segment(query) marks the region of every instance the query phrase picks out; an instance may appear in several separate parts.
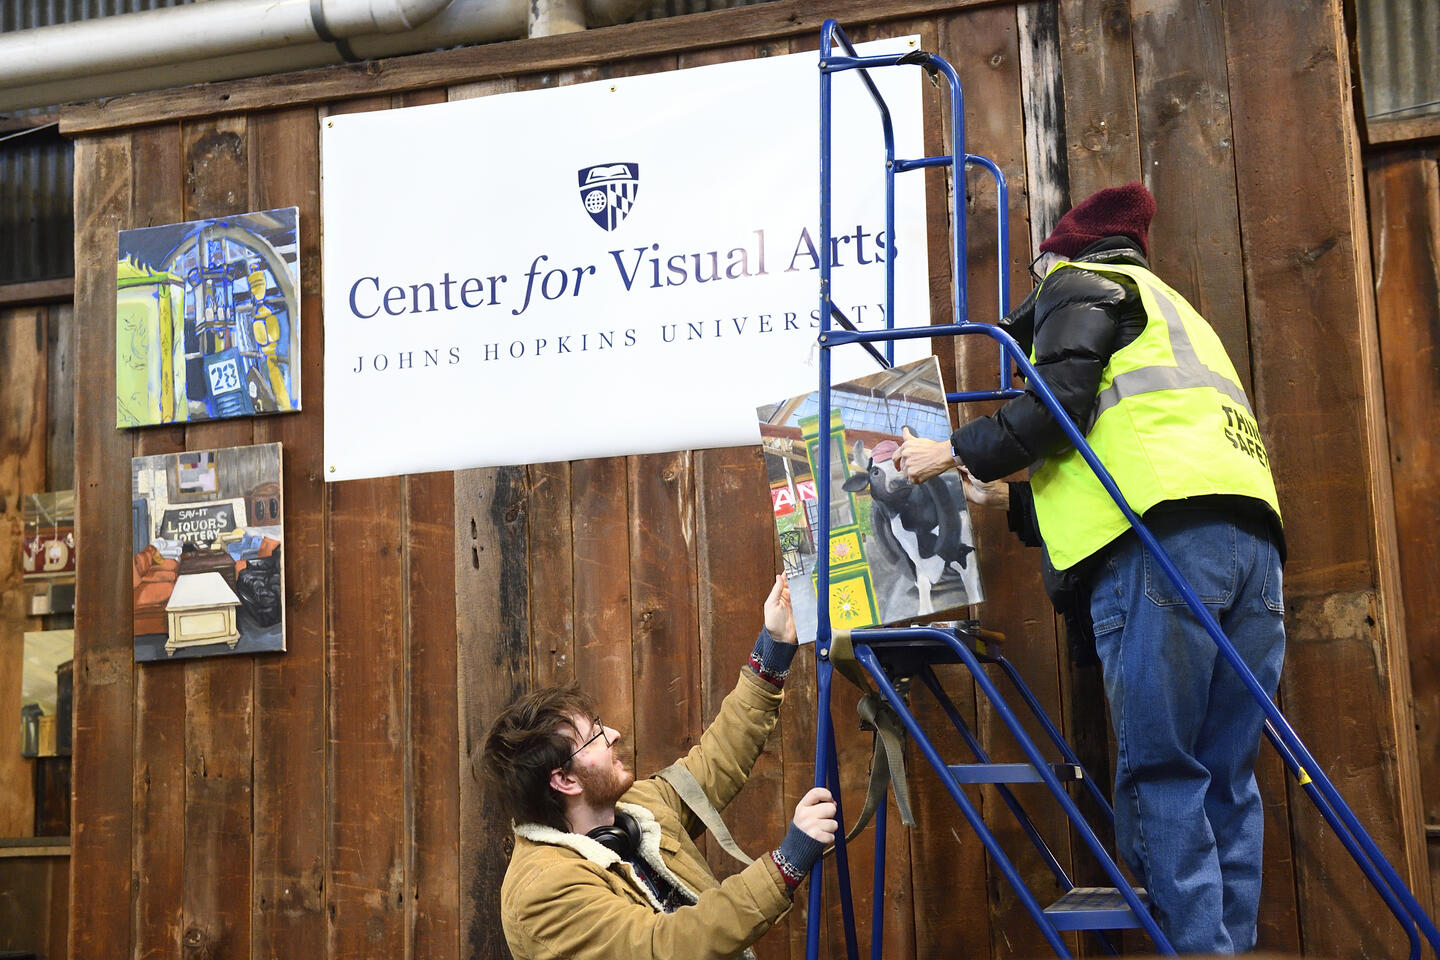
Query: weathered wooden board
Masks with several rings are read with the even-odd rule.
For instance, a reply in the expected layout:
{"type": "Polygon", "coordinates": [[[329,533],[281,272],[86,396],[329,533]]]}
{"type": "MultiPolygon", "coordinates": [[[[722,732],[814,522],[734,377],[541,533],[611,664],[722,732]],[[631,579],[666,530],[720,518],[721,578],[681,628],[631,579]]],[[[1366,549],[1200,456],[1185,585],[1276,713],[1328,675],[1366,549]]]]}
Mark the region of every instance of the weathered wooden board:
{"type": "Polygon", "coordinates": [[[46,336],[47,340],[47,480],[52,489],[70,489],[74,488],[75,438],[74,314],[73,303],[51,305],[47,310],[46,336]]]}
{"type": "Polygon", "coordinates": [[[630,456],[628,466],[632,660],[635,719],[630,737],[634,742],[636,776],[649,776],[682,755],[698,741],[702,699],[695,559],[689,545],[695,543],[695,490],[691,454],[630,456]]]}
{"type": "Polygon", "coordinates": [[[114,329],[116,230],[129,221],[131,201],[131,148],[128,134],[86,138],[75,144],[76,188],[76,311],[86,322],[76,324],[76,350],[77,542],[87,544],[77,563],[73,821],[70,908],[73,954],[78,957],[127,956],[131,946],[131,871],[134,671],[131,602],[129,478],[130,437],[115,430],[114,329]]]}
{"type": "Polygon", "coordinates": [[[63,960],[68,956],[65,921],[65,904],[69,862],[66,856],[8,857],[0,860],[0,952],[16,951],[26,956],[35,955],[51,960],[63,960]],[[58,915],[58,923],[49,919],[58,915]]]}
{"type": "MultiPolygon", "coordinates": [[[[142,958],[175,956],[181,951],[184,901],[185,745],[186,696],[184,663],[155,663],[135,668],[135,748],[133,863],[138,874],[154,878],[135,892],[133,900],[133,957],[142,958]]],[[[180,128],[177,123],[138,129],[132,136],[132,204],[127,228],[143,227],[183,220],[180,168],[180,128]]],[[[181,424],[127,432],[137,457],[173,453],[185,449],[185,426],[181,424]]]]}
{"type": "MultiPolygon", "coordinates": [[[[1140,168],[1129,0],[1061,0],[1056,7],[1062,108],[1053,119],[1065,144],[1065,192],[1058,213],[1047,204],[1037,211],[1032,203],[1032,237],[1046,236],[1064,209],[1101,188],[1140,179],[1140,168]]],[[[1106,712],[1102,679],[1098,665],[1078,665],[1068,656],[1061,676],[1064,730],[1084,767],[1099,780],[1108,798],[1112,781],[1113,736],[1106,712]]],[[[1111,882],[1073,830],[1073,879],[1080,884],[1109,886],[1111,882]]],[[[1080,808],[1110,850],[1114,848],[1107,818],[1084,790],[1079,795],[1080,808]]],[[[1027,119],[1044,113],[1027,105],[1027,119]]],[[[1082,941],[1082,948],[1093,953],[1093,941],[1082,941]]]]}
{"type": "Polygon", "coordinates": [[[1063,125],[1070,198],[1081,199],[1104,187],[1126,183],[1141,178],[1135,95],[1135,82],[1129,0],[1059,0],[1060,59],[1064,91],[1063,125]]]}
{"type": "Polygon", "coordinates": [[[57,960],[65,960],[69,957],[70,931],[67,906],[69,894],[70,862],[68,858],[58,859],[51,861],[50,872],[49,922],[48,941],[49,956],[57,960]]]}
{"type": "MultiPolygon", "coordinates": [[[[17,719],[10,727],[17,730],[21,698],[21,670],[24,646],[23,633],[40,628],[40,621],[29,616],[29,590],[25,589],[21,557],[24,494],[46,489],[47,356],[44,307],[0,309],[0,535],[4,545],[0,552],[0,709],[5,717],[17,719]]],[[[20,757],[18,738],[6,738],[0,750],[0,836],[28,836],[33,833],[34,811],[33,786],[34,761],[20,757]]]]}
{"type": "Polygon", "coordinates": [[[617,749],[626,763],[633,767],[635,760],[635,742],[631,734],[635,727],[634,680],[632,669],[631,604],[626,464],[623,458],[578,461],[571,464],[575,624],[575,677],[596,699],[601,718],[614,718],[613,726],[623,730],[617,749]]]}
{"type": "Polygon", "coordinates": [[[410,798],[407,805],[412,819],[408,900],[410,953],[413,957],[458,960],[460,943],[459,860],[459,788],[454,773],[459,769],[458,678],[456,631],[455,510],[453,473],[433,473],[406,478],[407,632],[410,640],[407,678],[410,707],[408,778],[410,798]]]}
{"type": "MultiPolygon", "coordinates": [[[[327,950],[332,956],[372,953],[403,957],[407,933],[408,841],[404,801],[406,785],[406,740],[409,722],[405,665],[407,651],[405,530],[403,483],[399,477],[329,484],[326,536],[325,586],[328,614],[325,661],[327,694],[325,896],[327,950]]],[[[327,112],[342,113],[393,106],[388,98],[346,103],[327,112]]]]}
{"type": "MultiPolygon", "coordinates": [[[[1216,5],[1188,0],[1135,0],[1132,4],[1134,57],[1142,171],[1159,207],[1150,231],[1150,262],[1155,272],[1191,302],[1218,332],[1246,390],[1253,388],[1238,217],[1228,82],[1221,11],[1216,5]]],[[[1266,746],[1259,769],[1267,807],[1266,865],[1269,881],[1264,884],[1261,946],[1278,951],[1299,950],[1290,841],[1282,765],[1266,746]]]]}
{"type": "Polygon", "coordinates": [[[1018,36],[1018,85],[1022,91],[1025,115],[1024,138],[1027,179],[1025,192],[1028,198],[1030,250],[1037,254],[1040,244],[1070,205],[1071,195],[1068,166],[1065,161],[1067,148],[1065,91],[1062,75],[1060,40],[1060,12],[1053,3],[1029,2],[1015,5],[1018,36]]]}
{"type": "Polygon", "coordinates": [[[404,669],[406,646],[404,501],[399,477],[332,484],[329,489],[327,592],[331,599],[327,657],[329,718],[327,750],[328,874],[326,886],[329,950],[332,956],[373,954],[400,957],[404,951],[408,885],[405,809],[407,704],[404,669]]]}
{"type": "Polygon", "coordinates": [[[184,830],[181,956],[201,958],[244,957],[250,956],[252,804],[253,776],[250,746],[253,730],[252,665],[245,662],[231,663],[221,658],[184,664],[184,830]]]}
{"type": "Polygon", "coordinates": [[[1145,182],[1157,199],[1157,212],[1149,230],[1151,267],[1202,314],[1219,334],[1246,388],[1251,384],[1238,218],[1235,202],[1235,178],[1223,25],[1219,6],[1202,0],[1133,0],[1132,13],[1141,163],[1145,182]]]}
{"type": "MultiPolygon", "coordinates": [[[[458,728],[454,721],[458,704],[455,587],[455,543],[453,474],[441,473],[403,478],[405,646],[401,680],[404,685],[406,725],[402,735],[404,748],[404,800],[398,811],[406,821],[404,958],[459,956],[459,790],[445,774],[458,769],[458,728]]],[[[397,97],[397,106],[416,106],[446,102],[447,90],[438,88],[397,97]]]]}
{"type": "Polygon", "coordinates": [[[458,653],[460,955],[468,957],[503,957],[507,955],[498,913],[498,893],[512,842],[491,787],[481,779],[479,763],[485,732],[499,711],[530,687],[530,639],[527,564],[528,488],[524,467],[457,471],[454,480],[456,622],[458,653]]]}
{"type": "MultiPolygon", "coordinates": [[[[737,675],[746,661],[763,620],[762,601],[773,584],[775,567],[757,561],[774,551],[775,543],[763,461],[758,446],[696,452],[695,458],[700,656],[702,679],[702,725],[713,720],[724,697],[735,687],[737,675]]],[[[724,812],[736,842],[749,855],[757,858],[778,845],[783,835],[775,826],[787,823],[779,735],[772,735],[770,745],[757,763],[745,788],[724,812]]],[[[762,938],[755,946],[757,957],[772,960],[789,957],[788,938],[778,930],[762,938]]],[[[721,879],[739,871],[742,865],[711,841],[707,850],[712,871],[721,879]]]]}
{"type": "MultiPolygon", "coordinates": [[[[995,159],[1009,180],[1013,201],[1005,213],[1013,242],[1024,239],[1033,211],[1028,211],[1024,199],[1036,200],[1036,192],[1027,188],[1027,155],[1032,145],[1022,134],[1026,109],[1021,100],[1021,49],[1028,36],[1017,21],[1018,9],[988,8],[954,19],[946,40],[947,51],[959,65],[967,94],[967,150],[995,159]]],[[[1003,512],[971,506],[987,600],[977,611],[984,624],[1009,638],[1004,650],[1051,716],[1061,716],[1059,653],[1054,617],[1039,578],[1040,551],[1025,549],[1009,531],[1003,512]]],[[[994,287],[996,272],[1003,270],[1013,291],[1011,302],[1016,305],[1029,293],[1028,251],[1011,249],[1007,262],[997,262],[994,192],[978,170],[971,186],[968,270],[978,320],[998,320],[1000,310],[977,295],[994,287]]],[[[987,820],[1028,886],[1043,906],[1058,898],[1057,880],[995,789],[985,789],[983,804],[987,820]]],[[[1014,890],[992,863],[990,881],[991,928],[1006,934],[992,938],[992,956],[1037,956],[1050,950],[1014,890]]],[[[1057,803],[1040,790],[1021,791],[1028,815],[1067,871],[1070,863],[1068,823],[1057,803]]],[[[994,761],[1020,762],[1026,758],[987,700],[977,698],[977,722],[982,741],[994,761]]],[[[974,338],[958,347],[966,383],[998,383],[998,351],[989,339],[974,338]]],[[[1028,717],[1025,726],[1037,743],[1046,743],[1042,726],[1028,717]]],[[[973,405],[958,408],[960,423],[982,412],[973,405]]],[[[1020,702],[1006,683],[1001,689],[1018,708],[1020,702]]],[[[1035,37],[1034,12],[1028,37],[1035,37]]],[[[1048,161],[1063,163],[1063,155],[1048,161]]]]}
{"type": "MultiPolygon", "coordinates": [[[[189,957],[249,957],[250,948],[253,769],[253,699],[254,663],[249,657],[189,659],[184,665],[185,765],[182,952],[189,957]]],[[[249,209],[249,163],[247,118],[235,117],[184,124],[180,129],[181,219],[189,220],[243,212],[249,209]]],[[[254,424],[248,418],[194,423],[185,428],[185,449],[208,449],[252,444],[254,424]]],[[[137,182],[149,173],[137,170],[137,182]]]]}
{"type": "Polygon", "coordinates": [[[531,608],[532,673],[535,685],[540,686],[566,682],[574,677],[574,610],[573,551],[571,521],[571,476],[569,462],[530,465],[529,539],[531,608]]]}
{"type": "MultiPolygon", "coordinates": [[[[1399,549],[1425,824],[1440,824],[1440,634],[1440,597],[1433,588],[1435,570],[1440,567],[1440,547],[1433,534],[1440,526],[1440,452],[1434,441],[1434,412],[1440,404],[1440,379],[1437,375],[1437,359],[1440,355],[1440,269],[1440,173],[1434,148],[1398,150],[1372,159],[1367,165],[1380,346],[1383,368],[1399,549]]],[[[1432,889],[1440,887],[1432,873],[1432,889]]]]}
{"type": "Polygon", "coordinates": [[[259,210],[298,206],[302,413],[255,419],[253,441],[282,443],[285,534],[284,559],[286,653],[256,658],[254,700],[255,835],[253,849],[253,952],[258,957],[289,951],[319,958],[325,951],[326,782],[315,772],[323,767],[327,738],[326,618],[328,605],[326,566],[328,536],[320,407],[323,390],[323,321],[320,291],[320,223],[318,161],[318,116],[315,108],[296,108],[252,117],[248,123],[251,208],[259,210]]]}
{"type": "MultiPolygon", "coordinates": [[[[1390,682],[1404,675],[1404,630],[1384,611],[1399,599],[1382,591],[1383,528],[1394,523],[1376,480],[1376,448],[1385,441],[1379,424],[1370,420],[1369,344],[1374,342],[1373,320],[1356,257],[1368,240],[1352,209],[1356,142],[1348,102],[1349,73],[1338,8],[1278,24],[1265,4],[1243,0],[1224,7],[1241,230],[1245,240],[1245,270],[1256,406],[1289,522],[1286,582],[1288,649],[1281,690],[1288,714],[1385,851],[1414,882],[1426,879],[1418,837],[1418,798],[1404,778],[1398,727],[1410,719],[1397,713],[1390,682]]],[[[1401,952],[1399,930],[1306,800],[1291,788],[1302,942],[1318,955],[1386,956],[1401,952]]]]}

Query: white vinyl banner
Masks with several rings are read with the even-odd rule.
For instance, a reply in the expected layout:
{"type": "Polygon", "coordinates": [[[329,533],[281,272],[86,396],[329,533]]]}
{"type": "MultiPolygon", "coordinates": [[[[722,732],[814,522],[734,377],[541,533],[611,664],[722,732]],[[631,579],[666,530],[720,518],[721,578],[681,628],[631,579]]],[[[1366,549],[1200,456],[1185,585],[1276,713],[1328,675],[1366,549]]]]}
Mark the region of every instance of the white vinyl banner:
{"type": "MultiPolygon", "coordinates": [[[[322,120],[326,480],[757,443],[756,405],[814,390],[818,375],[818,56],[810,52],[409,108],[326,118],[322,120]]],[[[897,326],[929,323],[923,173],[898,178],[895,237],[885,233],[883,142],[879,114],[856,72],[834,80],[832,262],[834,303],[864,331],[884,326],[885,259],[895,258],[897,326]]],[[[872,73],[892,112],[898,158],[922,156],[921,70],[889,67],[872,73]]],[[[863,348],[855,344],[832,351],[836,383],[878,369],[863,348]]],[[[897,342],[897,363],[927,354],[928,338],[897,342]]],[[[914,37],[864,44],[869,53],[914,49],[914,37]]]]}

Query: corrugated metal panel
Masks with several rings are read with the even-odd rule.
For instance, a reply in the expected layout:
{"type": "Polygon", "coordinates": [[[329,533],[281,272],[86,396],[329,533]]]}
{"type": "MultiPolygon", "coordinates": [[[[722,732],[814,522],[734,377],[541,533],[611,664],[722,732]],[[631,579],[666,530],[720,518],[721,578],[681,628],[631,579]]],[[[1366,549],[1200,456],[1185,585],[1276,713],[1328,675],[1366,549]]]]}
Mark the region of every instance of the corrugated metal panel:
{"type": "Polygon", "coordinates": [[[179,5],[189,0],[0,0],[0,33],[125,13],[179,5]]]}
{"type": "Polygon", "coordinates": [[[67,277],[73,275],[73,147],[53,127],[0,142],[0,284],[16,283],[67,277]]]}
{"type": "Polygon", "coordinates": [[[1406,119],[1440,113],[1440,68],[1435,60],[1440,47],[1440,4],[1433,0],[1357,0],[1356,10],[1365,111],[1368,117],[1406,119]]]}

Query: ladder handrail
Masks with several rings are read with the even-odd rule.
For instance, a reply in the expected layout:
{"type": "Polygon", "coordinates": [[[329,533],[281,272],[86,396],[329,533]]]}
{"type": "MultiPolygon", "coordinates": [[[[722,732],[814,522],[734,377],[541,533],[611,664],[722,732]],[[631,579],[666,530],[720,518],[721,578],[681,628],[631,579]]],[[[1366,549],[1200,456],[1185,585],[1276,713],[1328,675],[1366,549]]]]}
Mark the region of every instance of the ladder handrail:
{"type": "MultiPolygon", "coordinates": [[[[1315,786],[1305,792],[1314,800],[1321,797],[1373,868],[1373,874],[1359,858],[1356,863],[1370,880],[1378,874],[1403,910],[1395,914],[1403,927],[1417,926],[1440,956],[1440,931],[1362,825],[1278,707],[1273,703],[1205,604],[1199,598],[1154,535],[1131,508],[1113,478],[1013,338],[1002,329],[988,324],[963,323],[919,328],[901,328],[873,334],[834,330],[827,335],[829,347],[883,337],[902,339],[938,335],[985,335],[997,340],[1093,472],[1205,630],[1265,714],[1272,742],[1285,747],[1280,753],[1302,786],[1315,786]]],[[[1392,901],[1377,884],[1377,891],[1389,906],[1392,901]]],[[[821,564],[828,564],[828,552],[821,553],[821,564]]],[[[822,469],[829,469],[822,457],[822,469]]]]}
{"type": "MultiPolygon", "coordinates": [[[[1116,482],[1014,340],[1000,327],[967,321],[965,285],[965,163],[981,161],[963,150],[963,97],[957,73],[945,59],[922,52],[861,58],[836,20],[827,20],[822,28],[820,48],[820,364],[820,423],[830,422],[831,349],[843,345],[885,343],[888,358],[893,361],[893,341],[924,337],[985,335],[998,342],[1001,352],[1001,388],[947,396],[952,401],[1005,398],[1021,392],[1010,386],[1010,363],[1014,363],[1169,579],[1266,716],[1266,732],[1287,765],[1405,930],[1415,959],[1420,951],[1416,928],[1440,956],[1440,931],[1375,843],[1281,711],[1273,703],[1215,619],[1148,528],[1129,505],[1116,482]],[[903,162],[897,170],[890,112],[868,71],[869,67],[916,64],[945,76],[950,86],[952,149],[948,159],[952,172],[952,283],[955,324],[897,328],[894,316],[894,175],[905,170],[946,164],[942,158],[903,162]],[[870,332],[831,329],[830,206],[831,73],[856,69],[881,112],[886,150],[887,229],[892,245],[887,259],[887,330],[870,332]],[[837,39],[850,56],[836,56],[833,50],[837,39]]],[[[830,665],[821,645],[829,642],[830,443],[819,444],[817,584],[817,649],[821,650],[817,672],[822,690],[816,748],[816,785],[823,785],[834,766],[833,722],[829,715],[830,665]]],[[[812,874],[810,932],[818,950],[819,863],[812,874]]],[[[1002,191],[1005,183],[997,165],[986,162],[1002,191]]],[[[1009,252],[1003,250],[996,269],[1005,276],[1009,252]]],[[[1043,763],[1036,764],[1047,783],[1054,777],[1043,763]]],[[[998,206],[1003,231],[1008,200],[998,206]]],[[[1024,736],[1018,738],[1028,754],[1035,746],[1024,736]]],[[[847,947],[853,947],[853,930],[847,929],[847,947]]],[[[1090,830],[1081,818],[1075,824],[1084,833],[1090,830]]],[[[878,638],[879,632],[867,630],[855,633],[878,638]]],[[[1136,912],[1143,925],[1150,919],[1144,911],[1136,912]]],[[[848,887],[848,870],[843,870],[841,886],[848,887]]],[[[833,773],[838,797],[838,770],[833,773]]]]}

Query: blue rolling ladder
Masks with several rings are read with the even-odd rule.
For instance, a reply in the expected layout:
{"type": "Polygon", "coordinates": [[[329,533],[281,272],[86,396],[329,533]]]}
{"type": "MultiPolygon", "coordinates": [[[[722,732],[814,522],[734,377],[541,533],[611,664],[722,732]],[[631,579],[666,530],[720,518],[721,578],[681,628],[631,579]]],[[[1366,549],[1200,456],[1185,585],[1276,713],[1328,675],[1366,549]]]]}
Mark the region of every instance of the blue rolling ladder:
{"type": "MultiPolygon", "coordinates": [[[[972,621],[953,627],[871,628],[832,632],[829,615],[829,550],[821,549],[817,569],[817,697],[816,786],[829,786],[839,805],[839,776],[831,707],[831,685],[836,668],[864,689],[872,684],[946,788],[986,850],[1059,957],[1070,956],[1062,931],[1095,930],[1105,951],[1116,952],[1102,931],[1135,928],[1145,930],[1160,954],[1176,952],[1149,912],[1144,891],[1133,888],[1084,818],[1064,784],[1079,782],[1113,824],[1113,814],[1102,792],[1013,667],[972,621]],[[1114,886],[1106,888],[1076,887],[1007,786],[1016,783],[1043,783],[1114,886]],[[991,783],[1055,877],[1059,900],[1042,908],[962,787],[991,783]],[[932,666],[962,663],[1028,760],[1024,763],[993,764],[943,689],[932,666]],[[973,763],[947,763],[918,723],[907,701],[912,679],[917,678],[936,699],[973,756],[973,763]],[[1061,760],[1046,759],[984,667],[995,666],[1042,728],[1061,760]]],[[[953,178],[952,243],[954,324],[895,327],[893,256],[886,259],[886,330],[859,332],[832,302],[830,258],[820,257],[820,423],[830,422],[831,349],[858,343],[886,367],[892,362],[894,340],[944,336],[988,336],[1000,346],[999,388],[948,394],[949,402],[1003,400],[1023,392],[1011,384],[1012,361],[1081,454],[1264,711],[1266,733],[1294,777],[1405,930],[1412,960],[1419,959],[1421,934],[1440,957],[1440,932],[1338,793],[1324,771],[1258,683],[1221,628],[1126,501],[1115,482],[1013,339],[996,325],[966,321],[965,167],[972,164],[988,171],[997,187],[999,315],[1008,313],[1008,192],[1003,173],[991,159],[964,153],[963,94],[956,70],[940,56],[921,51],[861,57],[835,21],[827,20],[820,36],[820,250],[828,250],[831,240],[831,99],[834,74],[855,70],[878,109],[885,145],[886,232],[894,237],[896,174],[932,167],[949,167],[953,178]],[[948,83],[952,139],[950,155],[905,159],[896,157],[890,112],[868,71],[892,66],[917,66],[948,83]]],[[[871,955],[878,960],[881,951],[887,803],[882,799],[875,813],[875,855],[871,955]]],[[[857,960],[858,949],[844,830],[835,850],[847,958],[857,960]]],[[[824,861],[814,867],[809,888],[807,960],[818,959],[824,861]]],[[[816,479],[819,503],[830,503],[830,446],[822,444],[816,479]]],[[[820,509],[818,543],[830,543],[830,511],[820,509]]]]}

